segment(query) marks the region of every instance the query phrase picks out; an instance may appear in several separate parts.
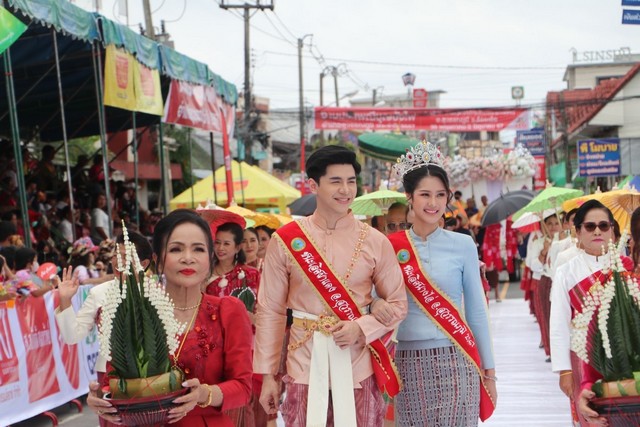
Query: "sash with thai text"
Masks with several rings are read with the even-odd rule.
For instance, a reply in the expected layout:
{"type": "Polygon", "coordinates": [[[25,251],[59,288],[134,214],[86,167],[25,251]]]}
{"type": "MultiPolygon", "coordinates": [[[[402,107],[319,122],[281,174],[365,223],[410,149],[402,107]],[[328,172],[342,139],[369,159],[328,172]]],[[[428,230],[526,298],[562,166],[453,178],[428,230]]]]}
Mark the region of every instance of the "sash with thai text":
{"type": "Polygon", "coordinates": [[[409,236],[409,231],[392,233],[388,236],[397,255],[405,281],[409,293],[416,303],[428,317],[456,346],[473,364],[481,378],[480,420],[484,421],[492,415],[495,406],[483,381],[484,376],[480,369],[480,357],[473,334],[468,326],[460,315],[457,308],[450,300],[434,283],[422,267],[416,250],[409,236]]]}
{"type": "MultiPolygon", "coordinates": [[[[341,321],[353,321],[362,316],[358,306],[349,293],[345,285],[334,272],[330,264],[323,257],[306,232],[298,223],[294,221],[282,227],[275,233],[281,240],[288,253],[308,279],[327,306],[341,321]]],[[[368,344],[372,359],[372,364],[378,387],[392,397],[400,391],[401,382],[390,356],[383,342],[378,339],[368,344]]]]}

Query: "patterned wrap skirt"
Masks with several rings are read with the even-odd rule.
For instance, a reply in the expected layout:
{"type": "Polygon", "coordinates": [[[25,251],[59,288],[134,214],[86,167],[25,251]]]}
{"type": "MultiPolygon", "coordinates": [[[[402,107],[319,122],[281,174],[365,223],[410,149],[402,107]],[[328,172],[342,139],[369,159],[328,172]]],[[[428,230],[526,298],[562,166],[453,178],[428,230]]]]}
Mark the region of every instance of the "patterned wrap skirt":
{"type": "Polygon", "coordinates": [[[395,399],[395,415],[396,425],[400,427],[420,426],[439,427],[466,427],[477,426],[479,421],[480,377],[475,367],[455,346],[420,350],[396,350],[395,360],[404,385],[402,389],[395,399]]]}

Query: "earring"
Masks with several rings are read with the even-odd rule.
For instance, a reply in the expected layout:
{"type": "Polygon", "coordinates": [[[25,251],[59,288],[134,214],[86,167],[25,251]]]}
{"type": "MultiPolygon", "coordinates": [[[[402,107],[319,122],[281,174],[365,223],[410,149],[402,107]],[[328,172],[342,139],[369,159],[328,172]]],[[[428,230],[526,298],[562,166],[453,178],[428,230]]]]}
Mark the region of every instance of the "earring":
{"type": "Polygon", "coordinates": [[[166,287],[166,276],[163,272],[160,276],[160,283],[161,283],[163,287],[166,287]]]}

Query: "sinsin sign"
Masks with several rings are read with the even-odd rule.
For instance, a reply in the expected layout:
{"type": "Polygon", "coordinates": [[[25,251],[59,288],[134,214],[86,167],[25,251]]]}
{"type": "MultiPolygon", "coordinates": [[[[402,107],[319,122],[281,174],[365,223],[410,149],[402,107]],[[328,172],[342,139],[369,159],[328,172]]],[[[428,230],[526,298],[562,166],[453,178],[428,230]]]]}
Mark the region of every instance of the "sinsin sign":
{"type": "Polygon", "coordinates": [[[620,62],[629,61],[632,59],[631,48],[627,47],[622,47],[618,49],[579,52],[574,48],[569,49],[572,54],[573,63],[590,62],[605,62],[609,61],[614,62],[620,62]]]}

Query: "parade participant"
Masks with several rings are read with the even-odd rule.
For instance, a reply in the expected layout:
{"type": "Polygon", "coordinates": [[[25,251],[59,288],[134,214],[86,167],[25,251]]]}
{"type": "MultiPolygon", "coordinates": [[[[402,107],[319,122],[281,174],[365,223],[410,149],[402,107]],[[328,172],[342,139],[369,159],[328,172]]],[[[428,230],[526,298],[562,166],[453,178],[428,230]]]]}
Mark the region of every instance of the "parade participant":
{"type": "MultiPolygon", "coordinates": [[[[174,314],[178,322],[188,325],[187,329],[178,339],[181,344],[180,349],[171,356],[171,362],[179,367],[186,375],[187,380],[181,384],[190,390],[187,394],[174,400],[175,407],[169,412],[169,423],[179,426],[234,426],[224,411],[245,405],[249,399],[251,387],[251,327],[244,305],[235,298],[223,298],[203,294],[201,289],[212,273],[213,243],[209,226],[198,214],[191,210],[179,209],[170,213],[156,225],[153,238],[153,257],[168,293],[175,305],[174,314]]],[[[99,416],[115,423],[119,421],[115,410],[108,401],[101,399],[98,383],[91,383],[87,403],[99,416]]]]}
{"type": "MultiPolygon", "coordinates": [[[[69,266],[70,274],[65,272],[65,276],[70,280],[63,280],[58,287],[60,303],[54,312],[60,333],[64,342],[68,344],[75,344],[86,338],[97,323],[98,314],[105,300],[106,291],[110,285],[114,275],[107,281],[92,287],[78,312],[74,312],[72,305],[72,299],[76,294],[81,283],[77,273],[69,266]]],[[[133,231],[128,231],[129,241],[134,244],[143,268],[147,269],[151,263],[152,253],[152,248],[147,238],[133,231]]],[[[100,383],[106,370],[106,361],[99,352],[96,364],[96,370],[98,374],[98,380],[100,383]]],[[[121,257],[125,258],[124,237],[121,233],[116,240],[120,247],[121,257]]],[[[114,253],[111,260],[114,273],[118,274],[116,254],[114,253]]]]}
{"type": "Polygon", "coordinates": [[[316,150],[306,162],[310,188],[317,198],[317,210],[310,216],[283,226],[275,232],[267,250],[258,301],[254,371],[265,375],[260,401],[266,412],[274,414],[280,408],[286,426],[382,426],[385,407],[380,388],[384,388],[392,396],[398,392],[399,384],[391,360],[380,338],[391,331],[406,316],[407,303],[400,271],[390,244],[384,235],[355,219],[349,208],[357,192],[356,180],[361,168],[353,152],[341,146],[329,145],[316,150]],[[279,407],[280,391],[274,376],[278,374],[288,306],[293,309],[293,324],[286,358],[287,374],[283,379],[286,385],[286,398],[279,407]],[[377,296],[391,304],[394,314],[389,326],[385,326],[366,312],[374,289],[377,296]]]}
{"type": "Polygon", "coordinates": [[[401,176],[408,200],[415,215],[412,229],[389,236],[400,264],[409,298],[409,314],[399,327],[396,360],[404,387],[395,399],[396,421],[401,426],[429,425],[464,426],[477,426],[479,416],[484,421],[492,414],[497,399],[496,378],[486,302],[481,281],[476,247],[471,237],[439,228],[438,223],[452,197],[447,175],[442,166],[442,157],[436,146],[423,141],[400,159],[395,168],[401,176]],[[464,305],[464,317],[460,314],[464,305]]]}
{"type": "MultiPolygon", "coordinates": [[[[255,268],[248,265],[246,256],[243,247],[245,236],[242,226],[234,222],[226,222],[217,227],[215,232],[214,249],[214,267],[210,282],[206,289],[206,294],[220,296],[238,296],[239,290],[245,287],[253,294],[253,302],[257,295],[260,278],[260,272],[255,268]]],[[[227,413],[236,426],[246,425],[260,427],[264,426],[268,421],[268,416],[259,405],[259,386],[257,390],[253,389],[250,404],[244,407],[234,409],[227,413]]],[[[252,325],[254,322],[255,303],[249,312],[252,325]]],[[[259,376],[254,376],[253,382],[258,385],[262,384],[259,376]]]]}
{"type": "Polygon", "coordinates": [[[577,211],[577,208],[569,211],[563,216],[563,229],[564,233],[560,233],[560,240],[554,241],[550,247],[548,255],[549,269],[552,279],[554,278],[558,267],[574,256],[578,254],[578,250],[576,245],[575,230],[573,220],[577,211]]]}
{"type": "Polygon", "coordinates": [[[251,227],[244,230],[244,238],[242,244],[242,248],[246,256],[246,265],[256,268],[260,272],[262,272],[263,264],[263,258],[258,257],[259,245],[259,237],[258,233],[256,229],[251,227]]]}
{"type": "Polygon", "coordinates": [[[242,248],[242,243],[244,239],[244,233],[242,228],[239,224],[232,222],[227,222],[217,227],[214,244],[214,265],[211,280],[206,289],[207,294],[221,297],[230,295],[234,290],[247,285],[257,296],[258,285],[260,280],[260,274],[258,270],[246,264],[246,256],[242,248]]]}
{"type": "Polygon", "coordinates": [[[534,273],[540,271],[540,278],[534,292],[535,302],[535,307],[538,312],[537,316],[541,333],[541,339],[545,353],[547,363],[551,362],[550,355],[549,330],[550,302],[550,295],[552,283],[551,278],[550,265],[548,255],[553,242],[557,240],[562,228],[562,226],[556,214],[552,214],[542,221],[545,238],[541,240],[542,244],[534,245],[534,256],[537,251],[538,257],[532,261],[532,269],[534,273]]]}
{"type": "Polygon", "coordinates": [[[389,207],[386,215],[385,216],[385,234],[390,234],[398,231],[405,230],[409,228],[411,224],[407,222],[407,217],[408,209],[406,204],[399,202],[395,202],[389,207]]]}
{"type": "Polygon", "coordinates": [[[257,256],[262,259],[264,259],[266,253],[266,249],[274,231],[273,229],[265,225],[260,225],[255,228],[258,234],[259,240],[259,245],[258,252],[257,256]]]}
{"type": "MultiPolygon", "coordinates": [[[[610,210],[597,200],[589,200],[579,208],[574,218],[574,225],[580,250],[579,254],[557,268],[551,293],[550,335],[552,371],[559,373],[559,386],[564,393],[571,401],[574,420],[577,420],[574,403],[578,398],[580,387],[580,362],[576,355],[570,351],[570,331],[573,312],[581,310],[581,295],[601,278],[604,265],[604,255],[608,249],[608,242],[614,239],[613,225],[614,219],[610,210]]],[[[631,261],[625,257],[623,261],[626,267],[631,268],[631,261]]],[[[581,420],[582,424],[587,421],[581,420]]]]}

